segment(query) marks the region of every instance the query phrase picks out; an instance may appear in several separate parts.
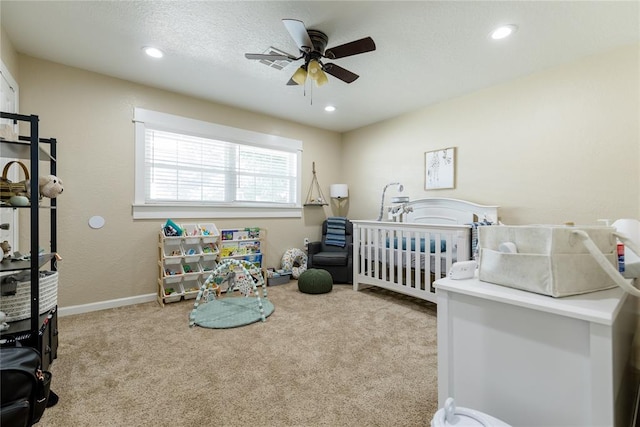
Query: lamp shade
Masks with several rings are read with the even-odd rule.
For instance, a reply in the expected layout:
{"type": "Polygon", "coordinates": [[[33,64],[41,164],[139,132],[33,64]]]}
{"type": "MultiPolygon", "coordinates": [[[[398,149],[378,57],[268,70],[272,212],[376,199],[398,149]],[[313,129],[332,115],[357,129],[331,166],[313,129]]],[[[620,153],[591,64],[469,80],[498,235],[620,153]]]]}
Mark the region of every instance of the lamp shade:
{"type": "Polygon", "coordinates": [[[330,197],[339,199],[344,198],[348,198],[348,185],[346,184],[332,184],[330,187],[330,197]]]}
{"type": "Polygon", "coordinates": [[[327,83],[328,83],[328,79],[324,71],[320,70],[317,74],[318,74],[318,76],[315,80],[316,85],[319,87],[327,83]]]}
{"type": "Polygon", "coordinates": [[[321,67],[318,61],[314,60],[310,60],[308,64],[307,70],[311,78],[316,79],[318,75],[318,74],[321,70],[321,67]]]}
{"type": "Polygon", "coordinates": [[[303,67],[299,67],[296,71],[292,77],[292,80],[299,85],[304,85],[307,76],[307,72],[303,67]]]}

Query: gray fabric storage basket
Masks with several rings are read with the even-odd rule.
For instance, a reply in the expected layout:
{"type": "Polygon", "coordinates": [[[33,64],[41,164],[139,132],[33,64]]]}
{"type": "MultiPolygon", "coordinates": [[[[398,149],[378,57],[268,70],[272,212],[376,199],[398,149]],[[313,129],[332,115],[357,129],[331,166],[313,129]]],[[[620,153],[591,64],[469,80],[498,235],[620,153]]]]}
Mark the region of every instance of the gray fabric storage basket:
{"type": "Polygon", "coordinates": [[[586,293],[611,288],[617,285],[598,264],[579,238],[571,231],[577,229],[585,231],[610,263],[617,268],[616,238],[613,234],[615,228],[598,226],[588,227],[553,226],[493,226],[479,228],[479,245],[480,249],[479,268],[479,280],[554,297],[560,297],[586,293]],[[500,244],[512,242],[517,249],[517,253],[508,253],[499,251],[500,244]]]}

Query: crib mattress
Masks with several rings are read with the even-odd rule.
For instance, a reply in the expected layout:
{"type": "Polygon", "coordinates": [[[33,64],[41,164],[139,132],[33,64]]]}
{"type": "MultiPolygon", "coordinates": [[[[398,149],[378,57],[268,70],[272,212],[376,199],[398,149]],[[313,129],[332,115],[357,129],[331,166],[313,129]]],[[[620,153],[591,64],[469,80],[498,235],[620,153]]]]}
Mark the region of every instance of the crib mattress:
{"type": "Polygon", "coordinates": [[[380,262],[384,262],[388,266],[392,265],[395,267],[408,268],[426,270],[427,263],[429,264],[428,268],[431,273],[442,275],[446,274],[450,267],[456,260],[455,250],[450,256],[450,260],[448,263],[447,252],[435,253],[429,253],[401,250],[383,247],[370,247],[369,251],[365,251],[365,259],[369,259],[380,262]],[[437,264],[439,264],[439,271],[436,271],[437,264]]]}

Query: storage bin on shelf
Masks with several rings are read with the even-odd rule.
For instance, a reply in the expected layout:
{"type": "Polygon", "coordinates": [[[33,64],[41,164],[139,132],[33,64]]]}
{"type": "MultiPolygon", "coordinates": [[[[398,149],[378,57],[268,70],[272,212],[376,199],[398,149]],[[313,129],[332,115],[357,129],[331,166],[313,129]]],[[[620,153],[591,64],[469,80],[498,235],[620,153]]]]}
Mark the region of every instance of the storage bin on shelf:
{"type": "Polygon", "coordinates": [[[180,263],[181,259],[183,255],[183,252],[180,240],[167,239],[162,243],[163,258],[167,264],[173,264],[180,263]]]}
{"type": "Polygon", "coordinates": [[[199,244],[201,237],[200,227],[196,224],[182,224],[182,228],[184,232],[183,237],[182,235],[184,244],[199,244]]]}
{"type": "Polygon", "coordinates": [[[215,225],[215,224],[210,223],[199,224],[201,238],[203,243],[208,243],[217,242],[219,236],[219,232],[215,225]]]}
{"type": "Polygon", "coordinates": [[[184,281],[183,279],[182,285],[184,293],[184,299],[194,299],[197,295],[200,288],[202,284],[200,276],[196,276],[190,277],[185,276],[184,281]]]}
{"type": "Polygon", "coordinates": [[[204,272],[204,277],[207,278],[211,271],[212,271],[216,268],[218,264],[215,258],[210,259],[206,259],[204,256],[200,261],[200,267],[203,274],[204,272]]]}
{"type": "Polygon", "coordinates": [[[199,275],[201,272],[200,266],[198,260],[199,262],[199,256],[196,260],[189,262],[185,260],[184,258],[182,263],[181,264],[182,270],[185,276],[190,276],[190,277],[199,275]]]}
{"type": "Polygon", "coordinates": [[[202,251],[203,257],[207,258],[208,259],[214,259],[218,256],[219,250],[218,246],[216,242],[205,242],[202,246],[202,251]]]}
{"type": "Polygon", "coordinates": [[[162,235],[164,239],[168,239],[180,241],[184,234],[184,232],[180,226],[172,222],[171,223],[171,228],[172,228],[177,232],[181,234],[177,235],[169,235],[167,234],[167,230],[166,228],[167,224],[163,224],[161,225],[162,235]]]}
{"type": "Polygon", "coordinates": [[[162,297],[165,302],[175,302],[180,301],[184,294],[180,281],[174,284],[165,282],[162,286],[162,293],[163,293],[162,297]]]}
{"type": "Polygon", "coordinates": [[[166,258],[163,262],[163,278],[165,283],[174,282],[179,282],[184,272],[182,263],[180,258],[176,264],[172,258],[168,263],[166,258]],[[173,280],[167,280],[169,279],[175,279],[173,280]]]}
{"type": "Polygon", "coordinates": [[[194,243],[188,243],[184,242],[182,246],[183,258],[185,262],[190,263],[197,262],[202,254],[203,253],[202,248],[198,242],[194,243]]]}

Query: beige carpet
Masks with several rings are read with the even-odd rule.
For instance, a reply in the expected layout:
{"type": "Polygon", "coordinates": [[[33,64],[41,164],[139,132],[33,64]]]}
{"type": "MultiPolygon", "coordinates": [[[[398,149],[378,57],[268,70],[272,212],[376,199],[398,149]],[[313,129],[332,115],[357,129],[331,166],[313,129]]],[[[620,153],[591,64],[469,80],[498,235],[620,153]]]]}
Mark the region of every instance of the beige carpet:
{"type": "Polygon", "coordinates": [[[51,367],[53,374],[52,388],[60,397],[59,404],[46,410],[39,427],[105,426],[428,426],[437,406],[436,308],[433,304],[374,288],[359,292],[346,285],[335,285],[332,293],[317,295],[301,294],[294,282],[268,288],[275,311],[266,321],[232,329],[188,328],[188,316],[193,306],[192,301],[168,304],[162,309],[156,302],[59,318],[60,341],[58,358],[51,367]]]}

